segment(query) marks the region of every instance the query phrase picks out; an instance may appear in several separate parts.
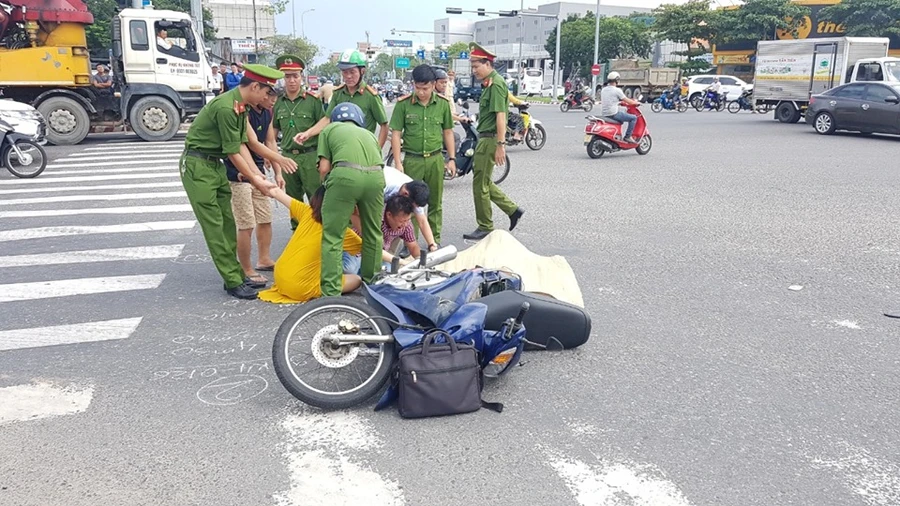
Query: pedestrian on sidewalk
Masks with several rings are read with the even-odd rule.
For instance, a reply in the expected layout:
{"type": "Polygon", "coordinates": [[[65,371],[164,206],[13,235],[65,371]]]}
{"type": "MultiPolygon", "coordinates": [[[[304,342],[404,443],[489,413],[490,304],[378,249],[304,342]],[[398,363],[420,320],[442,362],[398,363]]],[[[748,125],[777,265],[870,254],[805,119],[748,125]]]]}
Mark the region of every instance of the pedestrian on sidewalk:
{"type": "MultiPolygon", "coordinates": [[[[455,140],[453,134],[453,121],[450,104],[447,98],[435,92],[436,73],[431,66],[423,64],[416,67],[412,73],[415,89],[414,93],[400,98],[395,106],[390,123],[392,131],[391,144],[395,168],[415,180],[422,180],[427,184],[429,191],[427,219],[432,237],[426,237],[428,251],[435,251],[441,239],[442,217],[442,202],[445,166],[442,150],[446,147],[449,157],[447,170],[455,174],[455,140]]],[[[417,237],[419,226],[413,226],[417,237]]]]}
{"type": "MultiPolygon", "coordinates": [[[[282,72],[260,65],[248,64],[244,76],[237,87],[216,97],[203,107],[191,125],[185,140],[185,150],[180,160],[181,179],[191,205],[203,232],[212,259],[224,281],[224,289],[232,296],[247,299],[256,299],[257,291],[246,278],[236,256],[237,230],[231,206],[232,193],[222,160],[227,157],[246,181],[264,194],[277,186],[265,178],[252,164],[250,151],[247,145],[247,105],[258,105],[266,102],[268,92],[274,89],[275,82],[283,76],[282,72]]],[[[289,161],[264,154],[271,160],[284,166],[289,161]]]]}
{"type": "Polygon", "coordinates": [[[382,154],[374,134],[365,128],[366,123],[362,110],[354,103],[341,103],[332,109],[331,122],[319,135],[318,148],[319,168],[326,190],[322,210],[323,224],[321,274],[321,291],[323,296],[336,296],[341,294],[342,280],[342,243],[355,206],[359,209],[363,243],[360,274],[364,282],[371,282],[378,269],[382,248],[381,224],[384,202],[383,193],[385,185],[382,154]]]}
{"type": "MultiPolygon", "coordinates": [[[[309,200],[321,183],[320,176],[317,167],[317,136],[310,137],[302,145],[295,142],[294,137],[300,132],[305,131],[312,127],[326,115],[319,98],[311,93],[304,91],[302,74],[305,67],[303,60],[293,55],[282,55],[276,61],[276,66],[284,73],[285,93],[275,104],[274,113],[275,120],[274,129],[282,134],[281,148],[283,153],[297,164],[298,169],[295,173],[285,175],[285,191],[291,198],[302,201],[305,195],[309,200]]],[[[291,229],[296,230],[298,222],[291,218],[291,229]]]]}
{"type": "Polygon", "coordinates": [[[492,172],[495,165],[504,165],[506,157],[505,142],[509,106],[508,102],[509,92],[505,81],[493,68],[494,55],[473,41],[470,45],[470,64],[475,77],[482,80],[483,89],[479,105],[479,115],[477,128],[479,136],[475,151],[473,163],[473,193],[477,226],[476,231],[463,235],[465,239],[480,240],[487,236],[494,228],[492,218],[492,203],[496,204],[510,219],[509,231],[513,231],[525,210],[517,206],[492,180],[492,172]]]}

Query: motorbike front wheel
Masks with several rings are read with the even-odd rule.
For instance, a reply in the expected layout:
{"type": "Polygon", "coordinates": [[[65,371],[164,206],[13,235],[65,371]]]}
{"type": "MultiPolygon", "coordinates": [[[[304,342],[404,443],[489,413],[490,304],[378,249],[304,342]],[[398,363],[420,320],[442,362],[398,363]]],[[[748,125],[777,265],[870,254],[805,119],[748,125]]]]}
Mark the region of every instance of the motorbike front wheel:
{"type": "Polygon", "coordinates": [[[5,166],[14,176],[21,178],[35,178],[43,172],[47,165],[47,157],[43,148],[32,141],[26,140],[18,140],[15,145],[19,152],[10,145],[6,146],[2,159],[5,166]]]}
{"type": "Polygon", "coordinates": [[[654,113],[658,113],[662,111],[663,107],[662,103],[654,101],[651,105],[651,109],[654,113]]]}
{"type": "Polygon", "coordinates": [[[532,150],[539,150],[546,144],[546,132],[542,125],[538,124],[534,124],[529,130],[526,136],[525,141],[526,145],[532,150]]]}
{"type": "Polygon", "coordinates": [[[741,111],[742,107],[740,103],[736,101],[735,101],[728,103],[728,104],[727,108],[730,113],[735,114],[741,111]]]}
{"type": "Polygon", "coordinates": [[[332,345],[328,338],[334,334],[340,334],[339,324],[343,321],[355,324],[362,335],[388,335],[392,332],[386,322],[367,304],[345,297],[325,297],[308,302],[294,310],[279,327],[273,346],[273,365],[277,376],[283,385],[293,396],[307,404],[324,409],[343,409],[363,403],[379,392],[388,380],[395,361],[394,342],[375,344],[332,345]]]}
{"type": "Polygon", "coordinates": [[[724,111],[726,107],[726,102],[722,101],[719,101],[716,105],[716,109],[714,109],[718,112],[724,111]]]}
{"type": "Polygon", "coordinates": [[[563,112],[568,112],[569,108],[569,104],[567,101],[563,101],[560,105],[560,110],[563,112]]]}
{"type": "Polygon", "coordinates": [[[683,101],[679,101],[676,105],[676,110],[680,113],[686,112],[688,108],[688,105],[683,101]]]}

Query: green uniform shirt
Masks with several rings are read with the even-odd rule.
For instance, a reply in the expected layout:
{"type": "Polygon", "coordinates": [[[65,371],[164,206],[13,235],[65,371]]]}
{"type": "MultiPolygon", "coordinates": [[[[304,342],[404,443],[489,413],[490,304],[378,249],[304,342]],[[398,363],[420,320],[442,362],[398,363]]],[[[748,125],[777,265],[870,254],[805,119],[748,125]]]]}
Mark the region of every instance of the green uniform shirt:
{"type": "Polygon", "coordinates": [[[337,105],[347,102],[351,102],[360,107],[364,114],[365,118],[365,128],[374,134],[377,126],[388,122],[382,99],[374,89],[361,82],[359,88],[355,94],[351,95],[345,84],[335,88],[326,115],[330,118],[333,111],[337,105]]]}
{"type": "Polygon", "coordinates": [[[295,135],[310,128],[325,116],[322,103],[319,97],[303,92],[293,102],[286,95],[281,97],[277,100],[273,110],[275,128],[282,133],[281,149],[285,151],[289,150],[313,148],[317,146],[319,136],[314,136],[309,139],[301,146],[292,141],[295,135]]]}
{"type": "Polygon", "coordinates": [[[508,88],[506,82],[495,70],[485,79],[491,83],[483,89],[479,105],[479,113],[477,129],[478,133],[497,133],[497,125],[496,114],[501,112],[508,113],[508,88]]]}
{"type": "Polygon", "coordinates": [[[415,153],[431,153],[443,149],[443,130],[453,128],[453,120],[448,100],[440,96],[436,93],[432,93],[431,100],[426,104],[420,103],[415,94],[398,101],[393,111],[390,123],[390,128],[395,131],[402,131],[403,149],[415,153]]]}
{"type": "Polygon", "coordinates": [[[248,142],[246,129],[249,106],[244,104],[238,87],[216,97],[202,108],[192,123],[187,134],[185,142],[186,149],[192,149],[208,155],[224,158],[231,154],[239,153],[241,144],[248,142]]]}
{"type": "Polygon", "coordinates": [[[339,162],[346,162],[366,167],[383,166],[382,154],[375,135],[369,131],[349,122],[330,123],[319,135],[318,152],[318,157],[325,158],[331,162],[333,166],[339,162]]]}

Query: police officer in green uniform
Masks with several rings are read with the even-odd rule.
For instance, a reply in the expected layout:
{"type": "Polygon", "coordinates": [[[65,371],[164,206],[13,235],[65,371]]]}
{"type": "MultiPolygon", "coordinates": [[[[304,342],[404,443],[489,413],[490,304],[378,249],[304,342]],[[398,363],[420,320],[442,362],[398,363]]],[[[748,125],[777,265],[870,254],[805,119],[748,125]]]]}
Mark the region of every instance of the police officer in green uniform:
{"type": "Polygon", "coordinates": [[[361,109],[353,103],[343,103],[334,107],[330,117],[331,122],[319,135],[318,148],[319,168],[326,190],[321,212],[323,223],[321,277],[322,296],[340,296],[342,286],[342,244],[354,206],[359,209],[363,245],[360,274],[364,281],[370,282],[376,273],[382,257],[383,239],[381,227],[384,202],[383,194],[385,185],[381,150],[373,133],[365,129],[365,120],[361,109]]]}
{"type": "Polygon", "coordinates": [[[433,238],[423,231],[430,251],[436,249],[441,237],[442,217],[442,200],[445,167],[442,151],[446,144],[450,158],[448,168],[452,173],[456,174],[453,122],[450,105],[448,99],[435,92],[436,75],[432,67],[427,65],[419,65],[412,72],[415,89],[414,94],[405,96],[399,99],[392,114],[390,125],[392,132],[391,143],[395,167],[404,172],[414,180],[423,180],[429,186],[428,221],[433,238]],[[401,141],[405,159],[401,160],[401,141]]]}
{"type": "MultiPolygon", "coordinates": [[[[205,239],[213,261],[224,281],[225,290],[232,296],[245,299],[256,299],[258,285],[247,280],[236,256],[236,226],[232,212],[230,187],[222,159],[228,157],[246,181],[264,193],[275,186],[262,175],[253,162],[247,144],[247,106],[263,104],[268,93],[274,93],[274,84],[283,76],[281,72],[261,65],[247,64],[239,86],[216,97],[200,111],[189,130],[185,142],[185,150],[180,160],[180,170],[182,182],[205,239]]],[[[262,152],[258,153],[275,163],[290,167],[283,157],[262,152]]]]}
{"type": "Polygon", "coordinates": [[[307,140],[320,133],[330,122],[330,117],[337,105],[347,102],[352,102],[360,108],[365,116],[365,128],[374,134],[377,126],[381,126],[378,136],[378,146],[382,149],[387,139],[388,120],[381,97],[374,88],[363,81],[367,64],[365,58],[359,51],[348,49],[342,53],[337,64],[341,72],[343,84],[335,88],[324,118],[318,122],[315,126],[300,133],[294,139],[297,144],[305,144],[307,140]]]}
{"type": "Polygon", "coordinates": [[[487,236],[493,229],[491,202],[495,203],[510,219],[509,231],[513,230],[524,213],[523,209],[519,207],[493,183],[492,172],[495,165],[504,165],[506,156],[505,145],[508,105],[508,89],[505,81],[493,68],[494,55],[475,43],[470,43],[470,62],[472,71],[475,77],[482,80],[482,93],[479,105],[479,113],[477,129],[479,136],[473,160],[473,195],[478,228],[474,232],[464,235],[464,239],[479,240],[487,236]]]}
{"type": "MultiPolygon", "coordinates": [[[[321,100],[314,95],[303,90],[303,71],[306,65],[301,59],[293,55],[283,55],[276,59],[276,67],[284,73],[285,93],[276,103],[273,109],[274,126],[282,135],[281,147],[283,154],[297,163],[298,171],[284,175],[286,193],[295,200],[302,201],[304,193],[309,200],[321,184],[320,177],[317,167],[317,137],[310,137],[302,146],[294,141],[294,136],[312,127],[325,116],[321,100]]],[[[297,222],[291,219],[292,230],[297,228],[297,222]]]]}

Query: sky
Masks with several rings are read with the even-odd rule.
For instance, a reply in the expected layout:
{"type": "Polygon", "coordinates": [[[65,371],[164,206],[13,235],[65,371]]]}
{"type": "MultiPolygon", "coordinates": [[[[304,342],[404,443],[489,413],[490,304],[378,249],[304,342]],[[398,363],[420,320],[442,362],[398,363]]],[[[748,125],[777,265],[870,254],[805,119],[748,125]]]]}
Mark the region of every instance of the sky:
{"type": "MultiPolygon", "coordinates": [[[[293,0],[287,4],[286,12],[276,16],[276,31],[282,34],[292,34],[292,11],[296,13],[296,36],[303,34],[322,49],[315,63],[321,63],[331,52],[356,47],[357,41],[365,41],[367,29],[372,45],[381,44],[382,39],[397,38],[390,35],[390,29],[432,31],[434,19],[452,16],[445,13],[445,7],[455,7],[470,10],[483,8],[489,11],[516,10],[521,7],[521,0],[350,0],[326,2],[314,2],[307,0],[293,0]],[[301,19],[301,13],[309,9],[316,9],[305,14],[301,19]]],[[[601,0],[602,5],[615,5],[652,8],[662,3],[681,3],[685,0],[601,0]]],[[[417,44],[433,40],[433,34],[410,34],[403,37],[417,44]]],[[[553,2],[549,1],[525,0],[524,4],[526,8],[553,2]]],[[[596,1],[584,0],[573,2],[597,5],[596,1]]],[[[465,13],[457,16],[477,18],[474,14],[465,13]]]]}

